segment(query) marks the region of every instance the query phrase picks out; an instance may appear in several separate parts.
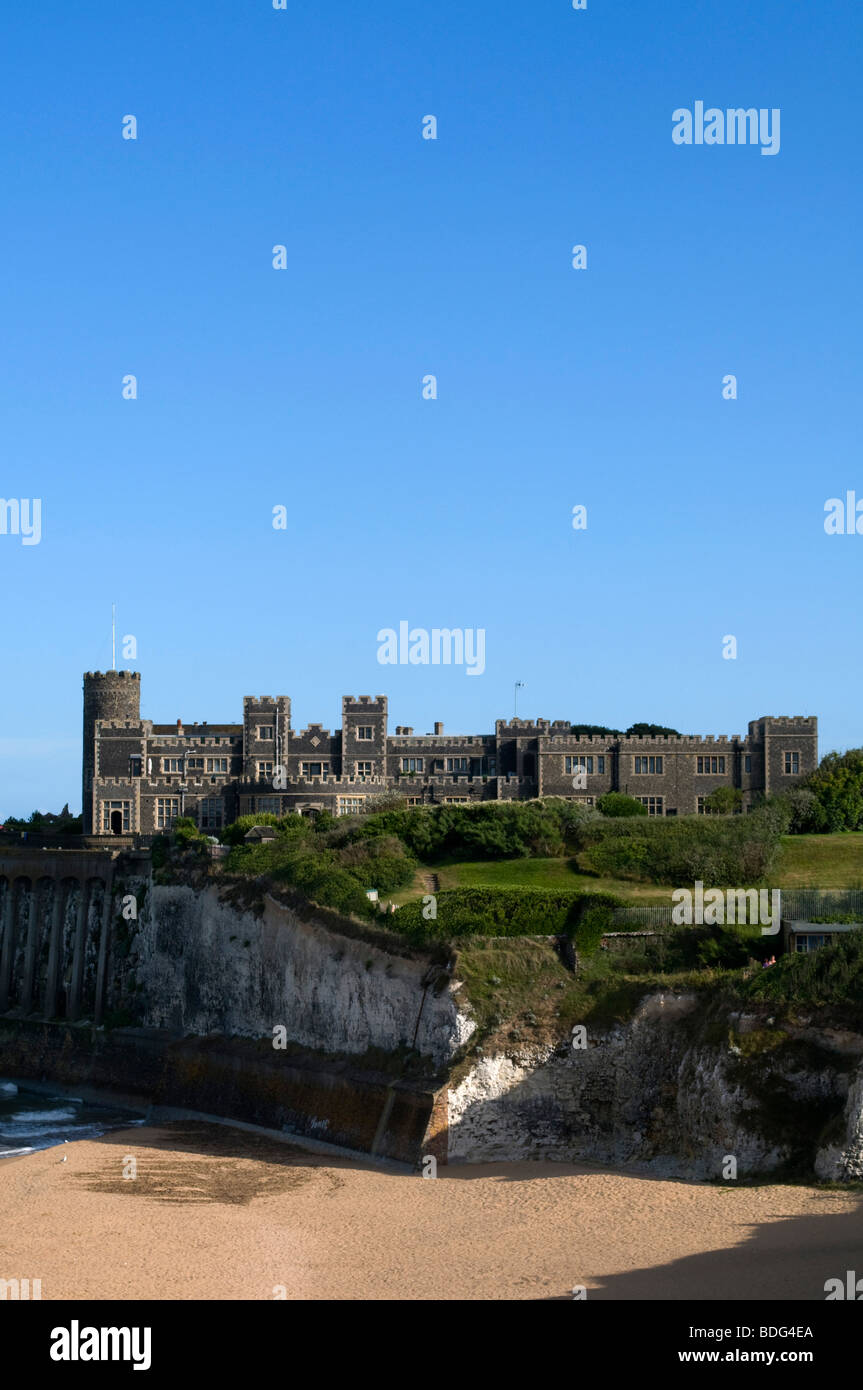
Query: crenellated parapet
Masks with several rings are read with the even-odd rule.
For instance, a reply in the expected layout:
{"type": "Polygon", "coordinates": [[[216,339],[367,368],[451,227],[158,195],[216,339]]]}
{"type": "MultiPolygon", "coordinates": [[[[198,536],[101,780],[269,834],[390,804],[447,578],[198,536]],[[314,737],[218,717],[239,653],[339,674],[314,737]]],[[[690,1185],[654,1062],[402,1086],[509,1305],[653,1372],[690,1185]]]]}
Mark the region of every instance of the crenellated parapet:
{"type": "Polygon", "coordinates": [[[468,799],[491,794],[501,799],[565,796],[583,799],[614,788],[650,799],[650,814],[690,814],[701,809],[705,795],[717,785],[736,785],[751,800],[759,793],[793,785],[817,766],[817,719],[813,716],[764,716],[749,723],[747,735],[584,733],[567,720],[512,718],[495,721],[493,732],[445,735],[443,723],[435,722],[434,733],[415,734],[409,725],[389,733],[386,695],[343,695],[340,726],[333,730],[317,722],[293,732],[289,696],[244,696],[242,724],[155,723],[140,718],[140,673],[129,671],[87,672],[84,678],[84,829],[87,834],[101,833],[107,816],[129,826],[131,833],[154,833],[178,813],[197,817],[203,829],[218,829],[239,815],[239,796],[278,795],[273,783],[277,767],[287,769],[285,792],[312,792],[318,805],[337,806],[337,794],[386,789],[424,801],[452,794],[463,778],[468,799]],[[582,767],[592,780],[588,789],[573,786],[572,766],[582,767]]]}

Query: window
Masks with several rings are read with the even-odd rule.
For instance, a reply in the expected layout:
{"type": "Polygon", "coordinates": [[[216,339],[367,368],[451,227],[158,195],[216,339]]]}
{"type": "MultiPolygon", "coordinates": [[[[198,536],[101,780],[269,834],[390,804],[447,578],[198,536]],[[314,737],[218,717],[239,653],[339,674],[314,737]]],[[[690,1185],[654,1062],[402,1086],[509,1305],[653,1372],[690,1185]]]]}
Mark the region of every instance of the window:
{"type": "Polygon", "coordinates": [[[407,757],[401,758],[401,770],[406,773],[419,772],[423,772],[423,758],[407,757]]]}
{"type": "Polygon", "coordinates": [[[795,951],[799,953],[807,953],[825,944],[830,944],[833,936],[826,934],[802,934],[795,934],[795,951]]]}
{"type": "Polygon", "coordinates": [[[194,771],[203,772],[204,768],[204,761],[203,757],[190,757],[186,759],[186,767],[189,772],[194,771]]]}
{"type": "Polygon", "coordinates": [[[423,804],[423,800],[421,796],[415,796],[406,798],[406,804],[409,806],[417,806],[423,804]]]}
{"type": "Polygon", "coordinates": [[[725,774],[725,756],[699,756],[697,759],[697,774],[725,774]]]}
{"type": "Polygon", "coordinates": [[[470,798],[466,797],[445,797],[444,800],[446,804],[465,804],[469,802],[470,798]]]}
{"type": "Polygon", "coordinates": [[[435,759],[434,762],[433,769],[434,773],[444,773],[444,759],[435,759]]]}
{"type": "Polygon", "coordinates": [[[799,752],[784,752],[784,768],[785,774],[793,774],[795,775],[799,773],[799,752]]]}
{"type": "Polygon", "coordinates": [[[178,773],[182,774],[184,770],[184,760],[180,757],[163,757],[162,762],[162,769],[164,773],[178,773]]]}
{"type": "Polygon", "coordinates": [[[207,758],[207,772],[212,773],[227,773],[228,769],[228,759],[224,757],[207,758]]]}
{"type": "Polygon", "coordinates": [[[131,803],[127,800],[102,801],[102,833],[114,833],[119,824],[123,833],[130,831],[130,811],[131,803]],[[117,817],[116,821],[111,819],[117,817]]]}
{"type": "Polygon", "coordinates": [[[203,830],[214,830],[221,829],[224,823],[223,802],[221,798],[206,798],[199,801],[199,827],[203,830]]]}
{"type": "Polygon", "coordinates": [[[358,761],[355,765],[355,774],[359,779],[373,776],[373,763],[370,761],[358,761]]]}
{"type": "Polygon", "coordinates": [[[180,805],[179,798],[168,797],[156,799],[156,826],[160,829],[169,828],[180,815],[180,805]]]}
{"type": "Polygon", "coordinates": [[[330,771],[330,764],[328,760],[321,762],[301,762],[301,776],[306,779],[319,777],[326,781],[330,771]]]}
{"type": "Polygon", "coordinates": [[[257,728],[258,738],[261,740],[272,741],[274,737],[274,726],[264,725],[259,725],[257,728]]]}
{"type": "Polygon", "coordinates": [[[647,808],[649,816],[663,816],[663,797],[659,796],[643,796],[638,798],[647,808]]]}
{"type": "Polygon", "coordinates": [[[663,770],[663,756],[643,756],[634,758],[634,770],[636,774],[645,774],[649,773],[662,774],[663,770]]]}
{"type": "Polygon", "coordinates": [[[129,761],[129,776],[136,779],[142,775],[142,756],[132,755],[129,761]]]}
{"type": "Polygon", "coordinates": [[[469,771],[469,759],[466,757],[454,757],[446,759],[446,771],[456,773],[469,771]]]}
{"type": "Polygon", "coordinates": [[[259,813],[270,813],[276,815],[281,814],[281,798],[277,796],[259,796],[250,800],[255,802],[255,811],[259,813]]]}
{"type": "Polygon", "coordinates": [[[605,758],[602,754],[597,757],[597,770],[599,774],[604,774],[605,770],[605,758]]]}
{"type": "Polygon", "coordinates": [[[337,815],[341,816],[361,814],[364,808],[364,802],[365,798],[362,796],[339,796],[337,799],[337,815]]]}
{"type": "Polygon", "coordinates": [[[751,773],[751,755],[744,755],[744,773],[751,773]]]}
{"type": "Polygon", "coordinates": [[[574,757],[568,756],[564,758],[564,771],[568,774],[579,772],[584,772],[588,774],[592,774],[594,770],[594,760],[592,756],[582,756],[574,757]]]}
{"type": "Polygon", "coordinates": [[[357,731],[357,737],[359,740],[370,741],[373,739],[373,726],[358,726],[357,731]]]}
{"type": "Polygon", "coordinates": [[[271,778],[273,774],[273,765],[272,761],[257,761],[257,774],[259,779],[271,778]]]}

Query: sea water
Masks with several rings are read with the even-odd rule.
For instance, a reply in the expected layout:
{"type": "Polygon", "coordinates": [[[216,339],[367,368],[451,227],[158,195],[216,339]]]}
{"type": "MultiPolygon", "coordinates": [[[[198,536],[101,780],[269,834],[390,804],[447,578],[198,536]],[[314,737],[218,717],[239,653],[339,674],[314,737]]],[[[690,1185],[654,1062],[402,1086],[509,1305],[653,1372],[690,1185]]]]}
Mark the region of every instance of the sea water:
{"type": "Polygon", "coordinates": [[[96,1138],[110,1130],[145,1123],[140,1117],[116,1107],[95,1105],[78,1098],[28,1090],[25,1084],[0,1078],[0,1158],[20,1155],[80,1139],[96,1138]]]}

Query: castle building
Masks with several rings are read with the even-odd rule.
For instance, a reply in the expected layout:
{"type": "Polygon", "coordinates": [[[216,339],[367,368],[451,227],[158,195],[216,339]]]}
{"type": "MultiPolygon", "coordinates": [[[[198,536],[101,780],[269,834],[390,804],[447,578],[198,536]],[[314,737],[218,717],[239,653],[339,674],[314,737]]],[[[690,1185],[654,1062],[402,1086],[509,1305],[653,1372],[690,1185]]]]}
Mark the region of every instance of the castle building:
{"type": "Polygon", "coordinates": [[[816,717],[763,717],[749,723],[746,737],[584,735],[575,733],[569,721],[498,720],[493,734],[447,735],[441,722],[423,736],[402,725],[388,732],[386,696],[342,697],[342,729],[332,732],[314,724],[299,732],[292,730],[290,697],[244,697],[242,724],[156,724],[140,717],[140,675],[127,670],[84,675],[83,782],[84,832],[91,834],[153,833],[169,828],[180,816],[192,817],[203,831],[213,833],[243,814],[329,811],[337,815],[360,813],[372,798],[397,790],[412,806],[557,796],[590,804],[612,789],[640,798],[651,815],[673,816],[703,812],[705,799],[718,787],[740,788],[744,812],[760,793],[774,794],[792,786],[818,766],[816,717]]]}

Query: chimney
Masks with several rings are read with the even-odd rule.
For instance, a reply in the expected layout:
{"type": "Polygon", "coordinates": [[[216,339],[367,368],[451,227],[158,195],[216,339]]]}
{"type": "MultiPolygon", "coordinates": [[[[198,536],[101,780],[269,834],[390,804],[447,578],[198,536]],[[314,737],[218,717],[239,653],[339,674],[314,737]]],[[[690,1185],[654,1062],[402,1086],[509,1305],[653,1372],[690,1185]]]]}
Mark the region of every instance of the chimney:
{"type": "Polygon", "coordinates": [[[437,736],[443,735],[444,731],[444,726],[442,722],[434,722],[434,734],[437,736]]]}
{"type": "Polygon", "coordinates": [[[184,731],[183,730],[182,720],[179,717],[177,720],[177,735],[182,736],[184,731]]]}
{"type": "Polygon", "coordinates": [[[413,727],[404,726],[402,730],[403,734],[409,736],[413,734],[413,727]]]}

